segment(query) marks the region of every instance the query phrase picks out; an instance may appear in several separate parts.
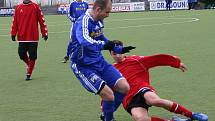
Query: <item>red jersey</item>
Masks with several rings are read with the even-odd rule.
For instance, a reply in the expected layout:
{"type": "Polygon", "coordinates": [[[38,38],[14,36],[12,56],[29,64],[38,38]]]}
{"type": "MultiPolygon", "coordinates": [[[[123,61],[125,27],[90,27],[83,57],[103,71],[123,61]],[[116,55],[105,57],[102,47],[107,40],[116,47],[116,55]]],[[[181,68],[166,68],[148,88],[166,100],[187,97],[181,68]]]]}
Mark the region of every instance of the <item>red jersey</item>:
{"type": "Polygon", "coordinates": [[[153,67],[160,66],[171,66],[177,68],[181,67],[180,66],[180,62],[181,62],[179,58],[175,56],[173,56],[162,54],[158,54],[160,55],[146,56],[136,56],[136,55],[125,57],[125,58],[122,62],[118,63],[115,63],[114,65],[122,74],[126,79],[128,82],[130,86],[130,89],[128,93],[124,98],[123,103],[123,107],[126,109],[131,100],[138,92],[141,88],[147,87],[151,89],[151,90],[155,90],[154,89],[150,84],[150,80],[149,69],[153,67]]]}
{"type": "Polygon", "coordinates": [[[44,17],[42,12],[40,8],[36,3],[31,2],[27,4],[22,3],[17,6],[15,10],[14,18],[11,29],[11,36],[16,36],[17,33],[18,37],[18,41],[21,42],[36,42],[39,40],[38,23],[39,21],[41,32],[43,37],[48,35],[48,33],[47,26],[46,26],[44,17]]]}

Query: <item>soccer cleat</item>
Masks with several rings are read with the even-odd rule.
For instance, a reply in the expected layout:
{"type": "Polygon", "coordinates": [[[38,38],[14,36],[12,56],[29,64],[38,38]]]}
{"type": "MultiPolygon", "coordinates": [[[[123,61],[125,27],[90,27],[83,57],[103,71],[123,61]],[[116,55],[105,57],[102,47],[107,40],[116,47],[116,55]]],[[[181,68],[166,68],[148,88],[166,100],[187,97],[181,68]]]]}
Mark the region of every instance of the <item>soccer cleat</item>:
{"type": "MultiPolygon", "coordinates": [[[[100,116],[100,120],[103,121],[105,121],[105,118],[103,112],[100,116]]],[[[110,121],[116,121],[114,118],[110,121]]]]}
{"type": "Polygon", "coordinates": [[[208,121],[208,116],[205,114],[197,112],[194,112],[192,115],[192,120],[204,121],[208,121]]]}
{"type": "Polygon", "coordinates": [[[26,77],[26,79],[24,80],[28,81],[32,80],[31,75],[27,74],[26,77]]]}
{"type": "Polygon", "coordinates": [[[62,62],[62,63],[66,63],[69,59],[68,56],[65,56],[63,61],[62,62]]]}
{"type": "Polygon", "coordinates": [[[100,120],[102,121],[106,121],[104,119],[104,115],[103,112],[100,116],[100,120]]]}
{"type": "Polygon", "coordinates": [[[191,119],[183,119],[176,116],[175,116],[170,120],[173,121],[191,121],[191,119]]]}

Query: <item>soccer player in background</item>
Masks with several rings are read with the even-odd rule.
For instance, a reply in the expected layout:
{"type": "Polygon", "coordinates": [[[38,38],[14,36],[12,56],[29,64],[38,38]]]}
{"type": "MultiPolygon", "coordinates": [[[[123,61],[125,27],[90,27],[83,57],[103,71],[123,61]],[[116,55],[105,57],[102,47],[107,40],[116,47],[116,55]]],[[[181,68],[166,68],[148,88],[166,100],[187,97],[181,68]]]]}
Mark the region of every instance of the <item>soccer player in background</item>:
{"type": "Polygon", "coordinates": [[[117,53],[125,53],[129,51],[134,48],[130,46],[126,47],[119,46],[115,44],[111,41],[106,38],[103,32],[104,25],[103,20],[108,17],[110,12],[112,8],[112,4],[111,0],[96,0],[91,11],[88,11],[77,20],[74,25],[72,31],[72,41],[70,41],[68,45],[67,52],[70,58],[71,64],[71,68],[73,72],[80,82],[85,89],[90,92],[100,96],[103,100],[103,106],[105,118],[105,121],[113,121],[114,103],[114,95],[112,90],[126,94],[129,90],[129,86],[126,80],[121,74],[113,65],[108,63],[104,58],[101,52],[103,50],[113,50],[117,53]]]}
{"type": "Polygon", "coordinates": [[[13,21],[11,29],[11,35],[12,41],[16,41],[16,34],[17,36],[18,41],[19,45],[18,48],[18,52],[20,59],[24,61],[27,66],[26,81],[31,80],[31,76],[34,68],[37,57],[37,52],[39,37],[38,27],[38,23],[40,24],[40,28],[42,35],[42,36],[46,41],[48,38],[48,32],[44,17],[42,12],[38,4],[35,3],[30,0],[23,0],[23,3],[20,4],[16,7],[13,21]]]}
{"type": "Polygon", "coordinates": [[[188,10],[191,10],[192,8],[192,1],[194,0],[188,0],[188,10]]]}
{"type": "MultiPolygon", "coordinates": [[[[168,66],[179,69],[183,72],[187,70],[187,68],[184,63],[182,63],[180,59],[178,57],[164,54],[161,54],[149,56],[139,56],[135,55],[131,56],[125,56],[122,54],[118,54],[113,51],[110,51],[111,55],[115,62],[114,65],[117,69],[121,72],[128,82],[130,86],[130,89],[126,96],[124,97],[123,102],[123,106],[126,111],[130,114],[135,121],[189,121],[193,120],[204,121],[208,121],[208,116],[204,114],[200,113],[197,113],[193,112],[179,104],[175,102],[165,99],[160,98],[156,93],[156,92],[153,86],[151,86],[150,82],[150,78],[149,69],[159,66],[168,66]],[[190,119],[182,119],[178,117],[174,117],[173,119],[169,120],[155,116],[150,117],[148,114],[148,108],[152,106],[161,107],[167,110],[176,114],[180,114],[185,116],[189,118],[190,119]]],[[[122,42],[117,40],[112,41],[118,45],[124,46],[122,42]]],[[[119,100],[117,97],[114,99],[119,100]]],[[[117,107],[115,107],[115,111],[117,107]]]]}
{"type": "MultiPolygon", "coordinates": [[[[70,18],[71,24],[70,35],[70,39],[73,37],[71,37],[72,35],[72,31],[73,25],[78,18],[86,12],[86,11],[89,7],[88,8],[88,3],[85,2],[81,0],[76,0],[78,1],[73,1],[70,5],[68,11],[68,15],[67,13],[69,20],[70,18]]],[[[65,63],[67,62],[69,58],[68,59],[68,55],[67,55],[63,58],[65,59],[61,62],[65,63]]]]}
{"type": "Polygon", "coordinates": [[[170,12],[172,0],[165,0],[166,2],[166,10],[169,10],[170,12]]]}

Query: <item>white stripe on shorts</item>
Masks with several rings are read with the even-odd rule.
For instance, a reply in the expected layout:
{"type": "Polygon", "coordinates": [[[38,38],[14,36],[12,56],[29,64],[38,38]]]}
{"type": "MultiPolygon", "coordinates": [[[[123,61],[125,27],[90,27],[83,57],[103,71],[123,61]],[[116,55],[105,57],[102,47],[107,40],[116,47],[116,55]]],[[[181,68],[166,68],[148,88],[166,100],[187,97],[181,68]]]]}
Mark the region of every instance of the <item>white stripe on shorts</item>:
{"type": "Polygon", "coordinates": [[[76,64],[74,62],[72,65],[72,69],[73,68],[75,73],[80,77],[87,86],[88,87],[95,93],[99,92],[98,91],[90,82],[85,76],[85,75],[80,72],[77,68],[76,64]]]}

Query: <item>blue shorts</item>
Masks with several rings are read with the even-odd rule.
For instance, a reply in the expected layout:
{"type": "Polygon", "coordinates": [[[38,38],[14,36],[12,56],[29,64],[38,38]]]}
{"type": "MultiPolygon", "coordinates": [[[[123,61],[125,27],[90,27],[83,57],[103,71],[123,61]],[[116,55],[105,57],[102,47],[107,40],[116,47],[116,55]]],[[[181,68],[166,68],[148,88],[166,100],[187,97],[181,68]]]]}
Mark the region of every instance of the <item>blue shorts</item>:
{"type": "Polygon", "coordinates": [[[115,67],[108,63],[104,65],[104,69],[102,69],[102,71],[95,69],[93,69],[89,67],[77,66],[77,64],[72,62],[71,64],[71,68],[73,71],[75,75],[81,83],[83,87],[89,91],[90,92],[97,94],[99,94],[101,90],[102,90],[106,83],[110,88],[112,88],[114,87],[118,80],[123,79],[125,78],[122,75],[115,67]]]}

